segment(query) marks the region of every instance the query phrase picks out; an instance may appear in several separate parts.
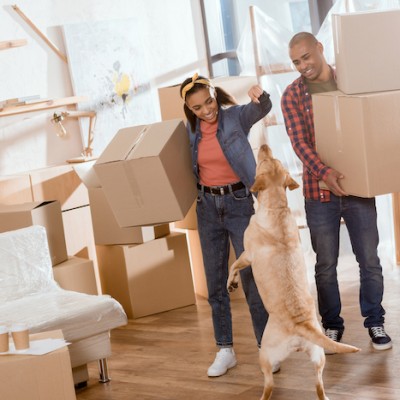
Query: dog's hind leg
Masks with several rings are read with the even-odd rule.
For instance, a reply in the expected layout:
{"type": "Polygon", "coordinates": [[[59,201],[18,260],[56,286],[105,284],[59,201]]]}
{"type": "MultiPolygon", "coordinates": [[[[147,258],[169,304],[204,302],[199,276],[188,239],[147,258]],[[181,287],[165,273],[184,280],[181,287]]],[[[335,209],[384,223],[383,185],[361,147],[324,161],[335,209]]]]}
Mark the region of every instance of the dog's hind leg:
{"type": "Polygon", "coordinates": [[[268,400],[271,398],[274,384],[273,377],[272,367],[272,363],[269,359],[268,355],[265,349],[261,349],[260,354],[260,364],[264,377],[264,388],[263,393],[260,399],[261,400],[268,400]]]}
{"type": "Polygon", "coordinates": [[[239,271],[244,268],[250,265],[251,261],[246,251],[244,251],[240,256],[232,265],[230,268],[229,274],[227,282],[227,288],[229,292],[231,292],[235,290],[238,286],[239,278],[239,271]]]}
{"type": "Polygon", "coordinates": [[[280,325],[271,313],[264,332],[259,355],[260,366],[264,376],[264,391],[261,400],[268,400],[271,398],[274,385],[273,376],[273,366],[278,364],[285,359],[291,353],[290,339],[281,329],[280,325]]]}
{"type": "Polygon", "coordinates": [[[317,400],[329,400],[325,393],[322,376],[325,363],[325,356],[323,348],[314,344],[310,344],[310,346],[307,351],[310,357],[315,369],[316,375],[316,384],[317,400]]]}

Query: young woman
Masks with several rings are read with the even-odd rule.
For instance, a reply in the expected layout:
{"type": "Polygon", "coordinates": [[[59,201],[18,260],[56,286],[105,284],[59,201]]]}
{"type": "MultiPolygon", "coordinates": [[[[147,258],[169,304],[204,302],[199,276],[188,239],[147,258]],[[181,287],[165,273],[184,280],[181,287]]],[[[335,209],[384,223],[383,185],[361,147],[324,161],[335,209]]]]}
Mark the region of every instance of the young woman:
{"type": "MultiPolygon", "coordinates": [[[[251,127],[269,112],[272,106],[269,95],[258,86],[253,86],[248,92],[251,102],[245,105],[237,105],[233,97],[218,87],[214,87],[209,79],[196,75],[191,78],[185,79],[180,88],[181,97],[184,101],[184,111],[188,121],[187,128],[190,140],[194,172],[198,187],[197,210],[198,226],[208,290],[208,301],[211,306],[215,340],[219,350],[213,363],[208,370],[208,376],[213,377],[223,375],[237,363],[233,345],[232,320],[229,295],[227,288],[229,250],[231,241],[237,257],[242,253],[244,232],[254,211],[252,195],[249,190],[254,181],[256,164],[252,150],[247,138],[251,127]]],[[[254,281],[251,266],[241,271],[241,281],[251,315],[254,331],[259,347],[268,317],[254,281]]]]}

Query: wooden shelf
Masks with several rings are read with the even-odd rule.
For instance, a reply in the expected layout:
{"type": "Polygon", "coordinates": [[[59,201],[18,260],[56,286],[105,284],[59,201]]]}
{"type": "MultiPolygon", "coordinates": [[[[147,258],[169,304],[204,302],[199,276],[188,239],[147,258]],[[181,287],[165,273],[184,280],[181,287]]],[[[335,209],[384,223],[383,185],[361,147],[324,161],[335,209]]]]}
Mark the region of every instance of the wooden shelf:
{"type": "Polygon", "coordinates": [[[27,40],[25,39],[17,39],[19,40],[1,41],[0,42],[0,50],[6,50],[11,48],[23,46],[27,44],[27,40]]]}
{"type": "Polygon", "coordinates": [[[66,106],[76,104],[80,102],[88,101],[88,97],[84,96],[74,96],[63,98],[50,100],[28,104],[12,107],[3,108],[0,112],[0,117],[10,116],[18,114],[44,110],[66,106]]]}

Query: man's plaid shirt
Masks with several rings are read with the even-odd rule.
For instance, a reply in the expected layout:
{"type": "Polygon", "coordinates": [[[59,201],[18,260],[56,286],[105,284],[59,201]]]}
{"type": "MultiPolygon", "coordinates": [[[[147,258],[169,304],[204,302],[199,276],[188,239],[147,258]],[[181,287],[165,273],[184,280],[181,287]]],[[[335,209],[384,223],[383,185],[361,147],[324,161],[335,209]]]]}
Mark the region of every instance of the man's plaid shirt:
{"type": "Polygon", "coordinates": [[[306,199],[320,200],[322,202],[326,202],[330,201],[330,192],[319,188],[318,181],[326,177],[331,169],[322,163],[316,151],[312,101],[312,98],[302,77],[300,77],[287,87],[282,96],[281,101],[281,105],[287,132],[290,138],[294,151],[303,163],[303,192],[306,199]]]}

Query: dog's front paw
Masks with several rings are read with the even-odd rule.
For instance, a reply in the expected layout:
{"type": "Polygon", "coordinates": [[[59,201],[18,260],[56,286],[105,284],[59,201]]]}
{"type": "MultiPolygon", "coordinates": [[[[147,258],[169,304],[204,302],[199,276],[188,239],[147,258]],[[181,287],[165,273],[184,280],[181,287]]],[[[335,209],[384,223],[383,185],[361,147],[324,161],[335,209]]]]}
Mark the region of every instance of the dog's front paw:
{"type": "Polygon", "coordinates": [[[228,277],[227,288],[229,292],[233,292],[234,290],[238,288],[238,279],[236,275],[228,277]]]}
{"type": "Polygon", "coordinates": [[[227,286],[229,292],[233,292],[234,290],[238,288],[238,283],[233,283],[229,285],[228,284],[228,288],[227,286]]]}

